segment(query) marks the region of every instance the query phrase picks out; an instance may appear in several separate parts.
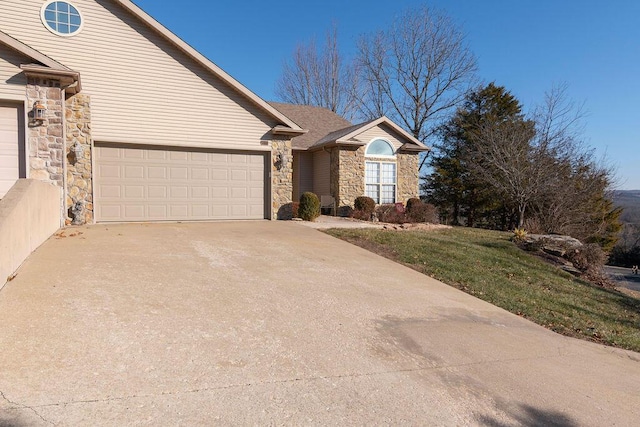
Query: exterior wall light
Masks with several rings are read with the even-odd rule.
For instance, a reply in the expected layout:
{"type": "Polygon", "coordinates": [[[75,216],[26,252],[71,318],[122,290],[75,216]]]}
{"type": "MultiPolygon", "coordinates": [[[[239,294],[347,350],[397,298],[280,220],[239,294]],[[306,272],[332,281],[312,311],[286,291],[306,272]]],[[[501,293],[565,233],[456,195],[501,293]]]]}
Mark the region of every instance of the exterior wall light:
{"type": "Polygon", "coordinates": [[[42,101],[37,101],[34,103],[33,110],[33,120],[38,121],[40,122],[44,120],[46,116],[46,110],[47,112],[45,105],[40,102],[42,101]]]}
{"type": "Polygon", "coordinates": [[[275,166],[277,170],[281,170],[284,165],[286,164],[287,160],[287,158],[285,154],[279,153],[274,156],[274,166],[275,166]]]}
{"type": "Polygon", "coordinates": [[[76,142],[73,147],[73,151],[75,156],[76,162],[77,162],[84,157],[84,147],[78,142],[76,142]]]}
{"type": "Polygon", "coordinates": [[[31,111],[29,119],[29,126],[37,126],[42,125],[46,117],[46,108],[44,104],[40,101],[36,101],[33,105],[32,111],[31,111]]]}

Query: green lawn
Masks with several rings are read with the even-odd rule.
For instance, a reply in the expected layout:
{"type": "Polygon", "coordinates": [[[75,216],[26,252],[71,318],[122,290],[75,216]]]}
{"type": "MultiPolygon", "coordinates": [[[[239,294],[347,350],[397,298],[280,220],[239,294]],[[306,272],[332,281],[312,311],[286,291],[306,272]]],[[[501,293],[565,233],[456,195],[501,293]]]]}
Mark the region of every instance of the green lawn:
{"type": "Polygon", "coordinates": [[[464,228],[455,228],[433,231],[392,231],[368,229],[330,229],[327,233],[360,246],[406,265],[452,286],[562,334],[640,352],[640,300],[609,289],[605,289],[576,278],[516,247],[510,240],[510,233],[464,228]]]}

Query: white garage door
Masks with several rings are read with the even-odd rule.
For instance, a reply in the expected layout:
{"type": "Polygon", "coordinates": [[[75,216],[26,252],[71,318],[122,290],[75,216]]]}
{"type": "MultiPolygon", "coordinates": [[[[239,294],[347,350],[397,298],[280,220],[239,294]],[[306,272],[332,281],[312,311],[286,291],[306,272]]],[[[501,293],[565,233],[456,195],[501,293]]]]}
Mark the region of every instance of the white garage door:
{"type": "Polygon", "coordinates": [[[0,198],[2,198],[19,178],[19,116],[19,109],[15,107],[0,105],[0,198]]]}
{"type": "Polygon", "coordinates": [[[265,153],[237,153],[175,148],[171,149],[156,147],[130,147],[102,145],[98,144],[96,148],[95,195],[95,206],[96,220],[101,222],[116,221],[160,221],[226,219],[265,219],[265,153]]]}

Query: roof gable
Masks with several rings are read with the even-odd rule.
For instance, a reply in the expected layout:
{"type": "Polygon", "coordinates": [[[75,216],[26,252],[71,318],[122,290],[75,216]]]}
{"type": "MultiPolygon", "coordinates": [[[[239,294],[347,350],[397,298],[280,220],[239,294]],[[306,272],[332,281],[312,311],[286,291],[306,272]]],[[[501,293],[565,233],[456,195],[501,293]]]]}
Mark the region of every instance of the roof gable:
{"type": "Polygon", "coordinates": [[[218,78],[229,85],[235,90],[276,119],[291,129],[286,131],[280,127],[279,132],[284,133],[304,133],[303,129],[290,119],[232,77],[214,63],[169,30],[141,9],[130,0],[111,0],[127,10],[185,54],[190,57],[218,78]]]}
{"type": "Polygon", "coordinates": [[[409,133],[385,116],[383,116],[377,119],[363,123],[354,127],[344,134],[335,139],[335,143],[348,143],[357,138],[357,136],[376,126],[385,125],[398,134],[406,141],[403,147],[407,145],[412,145],[425,151],[429,149],[425,145],[409,133]]]}
{"type": "Polygon", "coordinates": [[[385,116],[379,118],[354,125],[347,120],[328,109],[321,107],[271,102],[270,104],[293,119],[299,125],[309,130],[307,134],[293,138],[292,144],[294,149],[300,150],[319,149],[326,146],[341,145],[362,146],[369,142],[361,140],[358,136],[377,126],[387,127],[392,132],[398,135],[401,145],[401,149],[407,151],[426,151],[430,149],[395,123],[385,116]]]}
{"type": "Polygon", "coordinates": [[[61,71],[72,71],[71,69],[34,49],[0,30],[0,43],[1,43],[28,57],[46,67],[50,69],[61,71]]]}
{"type": "Polygon", "coordinates": [[[35,61],[35,63],[21,64],[20,67],[27,76],[34,76],[50,78],[60,80],[61,84],[66,87],[69,93],[75,93],[81,90],[80,74],[71,69],[25,44],[0,30],[0,43],[17,52],[25,57],[35,61]]]}

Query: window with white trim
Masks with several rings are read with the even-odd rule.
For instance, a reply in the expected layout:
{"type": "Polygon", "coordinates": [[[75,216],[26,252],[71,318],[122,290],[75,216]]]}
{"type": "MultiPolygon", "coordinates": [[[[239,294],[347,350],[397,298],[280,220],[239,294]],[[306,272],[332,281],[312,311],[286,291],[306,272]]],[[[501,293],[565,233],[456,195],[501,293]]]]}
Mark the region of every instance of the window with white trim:
{"type": "Polygon", "coordinates": [[[366,196],[370,197],[378,204],[384,204],[395,203],[396,199],[396,163],[388,162],[365,161],[365,168],[366,196]]]}
{"type": "Polygon", "coordinates": [[[72,36],[76,34],[82,29],[83,21],[82,17],[78,9],[70,3],[65,1],[49,1],[42,6],[41,13],[41,19],[46,28],[53,33],[62,36],[72,36]]]}
{"type": "Polygon", "coordinates": [[[365,162],[365,195],[372,198],[378,204],[384,204],[395,203],[396,199],[396,189],[397,179],[395,157],[395,151],[392,145],[386,139],[376,138],[367,145],[365,152],[365,157],[376,158],[365,162]],[[386,160],[377,160],[378,158],[386,160]]]}
{"type": "Polygon", "coordinates": [[[369,143],[366,150],[365,155],[369,156],[382,157],[394,157],[394,150],[391,144],[387,141],[383,139],[375,139],[369,143]]]}

